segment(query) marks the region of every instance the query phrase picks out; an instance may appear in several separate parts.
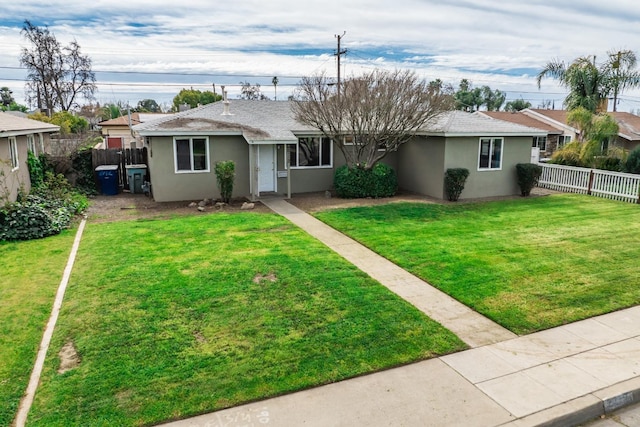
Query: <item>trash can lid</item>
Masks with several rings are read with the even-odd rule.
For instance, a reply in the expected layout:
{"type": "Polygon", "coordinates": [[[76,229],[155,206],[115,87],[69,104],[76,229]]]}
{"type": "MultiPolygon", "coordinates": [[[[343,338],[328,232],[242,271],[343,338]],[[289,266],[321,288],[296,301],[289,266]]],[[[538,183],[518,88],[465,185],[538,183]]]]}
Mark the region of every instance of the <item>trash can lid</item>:
{"type": "Polygon", "coordinates": [[[145,164],[134,164],[130,165],[125,165],[125,168],[128,169],[146,169],[147,167],[147,165],[145,164]]]}
{"type": "Polygon", "coordinates": [[[118,169],[118,165],[103,165],[96,167],[95,171],[101,171],[112,170],[116,170],[118,169]]]}

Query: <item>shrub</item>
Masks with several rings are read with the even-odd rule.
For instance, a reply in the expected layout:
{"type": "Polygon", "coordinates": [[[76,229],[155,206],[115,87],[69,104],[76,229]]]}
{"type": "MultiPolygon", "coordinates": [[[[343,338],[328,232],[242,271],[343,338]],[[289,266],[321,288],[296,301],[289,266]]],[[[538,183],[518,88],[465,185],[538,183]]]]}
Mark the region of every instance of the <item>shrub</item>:
{"type": "Polygon", "coordinates": [[[36,188],[42,185],[44,180],[44,171],[42,163],[39,157],[37,157],[30,151],[28,151],[27,164],[32,188],[36,188]]]}
{"type": "Polygon", "coordinates": [[[464,188],[467,179],[469,175],[469,170],[465,168],[451,168],[446,170],[445,175],[444,181],[445,187],[445,191],[447,195],[449,201],[457,201],[459,198],[464,188]]]}
{"type": "Polygon", "coordinates": [[[581,157],[581,146],[579,142],[573,142],[568,144],[563,148],[553,153],[550,163],[568,166],[582,166],[581,157]]]}
{"type": "Polygon", "coordinates": [[[49,171],[45,173],[43,182],[37,187],[32,189],[32,193],[28,195],[19,195],[17,202],[5,204],[0,210],[0,241],[7,240],[27,240],[45,237],[56,234],[70,226],[73,216],[82,212],[89,206],[87,197],[72,190],[67,180],[61,174],[55,175],[49,171]]]}
{"type": "Polygon", "coordinates": [[[339,167],[336,171],[334,178],[334,184],[338,197],[347,198],[365,198],[370,197],[374,198],[389,197],[396,195],[398,186],[396,173],[391,167],[383,163],[378,163],[368,170],[359,167],[351,168],[346,165],[339,167]]]}
{"type": "Polygon", "coordinates": [[[60,233],[64,229],[69,227],[73,214],[73,209],[66,206],[63,201],[52,199],[47,199],[40,196],[28,195],[23,200],[5,205],[0,211],[0,241],[7,240],[27,240],[41,238],[60,233]]]}
{"type": "Polygon", "coordinates": [[[230,160],[226,161],[220,161],[215,163],[215,172],[222,201],[228,204],[232,196],[235,173],[235,163],[230,160]]]}
{"type": "Polygon", "coordinates": [[[542,171],[542,167],[538,164],[526,163],[521,163],[516,165],[517,176],[518,184],[521,190],[521,195],[525,197],[529,196],[534,186],[536,186],[541,175],[542,171]]]}
{"type": "Polygon", "coordinates": [[[637,174],[640,174],[640,146],[635,147],[629,154],[626,160],[624,167],[625,172],[637,174]]]}

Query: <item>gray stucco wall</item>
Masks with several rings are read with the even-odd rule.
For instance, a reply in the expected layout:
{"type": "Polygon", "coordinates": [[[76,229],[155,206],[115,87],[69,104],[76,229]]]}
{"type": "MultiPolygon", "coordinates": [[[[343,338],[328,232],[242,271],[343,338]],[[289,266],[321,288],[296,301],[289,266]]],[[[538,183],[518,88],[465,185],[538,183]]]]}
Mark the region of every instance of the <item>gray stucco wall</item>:
{"type": "Polygon", "coordinates": [[[401,146],[398,152],[398,162],[399,166],[395,169],[398,171],[399,187],[404,190],[440,199],[443,198],[444,187],[443,186],[445,149],[445,139],[442,137],[418,137],[413,140],[401,146]]]}
{"type": "Polygon", "coordinates": [[[241,136],[209,136],[209,156],[210,172],[176,173],[174,163],[173,137],[152,137],[149,149],[149,171],[154,199],[159,202],[176,201],[201,200],[205,198],[219,198],[220,194],[218,189],[214,168],[216,161],[233,160],[235,164],[236,177],[234,183],[233,197],[248,197],[250,192],[249,165],[249,145],[241,136]]]}
{"type": "MultiPolygon", "coordinates": [[[[515,167],[519,163],[529,163],[531,152],[531,137],[504,137],[502,165],[501,170],[478,170],[479,143],[480,137],[460,137],[456,138],[448,138],[446,147],[444,169],[462,167],[469,169],[470,173],[460,199],[493,197],[515,195],[520,194],[515,167]]],[[[492,137],[488,135],[484,137],[492,137]]]]}
{"type": "Polygon", "coordinates": [[[18,169],[12,171],[11,165],[9,161],[10,156],[9,151],[9,139],[6,137],[0,139],[0,206],[7,201],[15,201],[21,187],[27,194],[30,190],[31,186],[27,163],[27,135],[16,136],[16,144],[18,152],[18,157],[19,165],[18,169]]]}

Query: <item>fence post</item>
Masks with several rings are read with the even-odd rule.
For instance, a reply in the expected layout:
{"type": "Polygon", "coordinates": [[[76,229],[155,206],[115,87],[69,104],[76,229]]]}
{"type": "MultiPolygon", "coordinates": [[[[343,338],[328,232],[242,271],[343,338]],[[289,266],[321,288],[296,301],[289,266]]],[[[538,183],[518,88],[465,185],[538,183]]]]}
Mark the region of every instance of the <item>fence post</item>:
{"type": "Polygon", "coordinates": [[[590,170],[589,180],[587,192],[588,195],[591,195],[591,192],[593,183],[594,175],[595,175],[593,170],[590,170]]]}

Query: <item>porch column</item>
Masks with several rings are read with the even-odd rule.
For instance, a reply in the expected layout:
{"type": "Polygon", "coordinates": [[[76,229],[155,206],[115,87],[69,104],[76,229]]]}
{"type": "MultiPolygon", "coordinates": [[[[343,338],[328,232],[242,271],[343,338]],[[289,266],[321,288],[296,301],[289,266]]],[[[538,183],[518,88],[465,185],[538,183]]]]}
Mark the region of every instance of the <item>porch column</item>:
{"type": "MultiPolygon", "coordinates": [[[[290,157],[286,151],[285,156],[285,167],[287,171],[287,199],[291,199],[291,174],[290,161],[290,157]]],[[[288,151],[288,145],[284,145],[283,148],[288,151]]]]}

